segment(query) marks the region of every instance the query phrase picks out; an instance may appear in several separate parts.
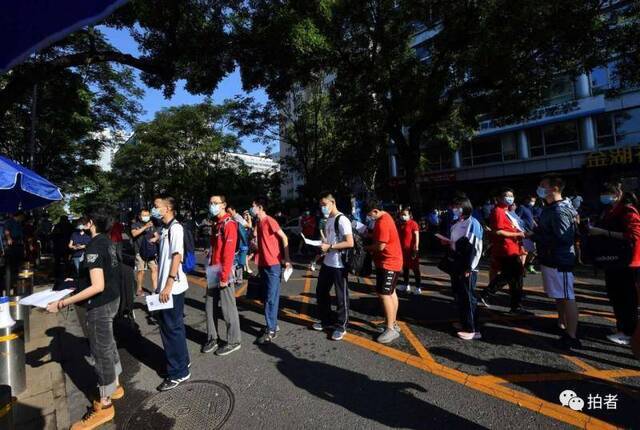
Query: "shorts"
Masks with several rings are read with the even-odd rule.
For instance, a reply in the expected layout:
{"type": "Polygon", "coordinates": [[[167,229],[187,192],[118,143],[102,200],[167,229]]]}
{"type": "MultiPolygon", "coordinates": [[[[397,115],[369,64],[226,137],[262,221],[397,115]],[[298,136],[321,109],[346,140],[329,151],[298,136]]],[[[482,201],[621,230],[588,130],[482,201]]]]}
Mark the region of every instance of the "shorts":
{"type": "Polygon", "coordinates": [[[384,269],[377,268],[376,273],[376,292],[380,295],[392,295],[395,291],[399,275],[399,272],[396,272],[384,269]]]}
{"type": "Polygon", "coordinates": [[[553,268],[542,265],[541,268],[544,289],[548,297],[555,299],[575,300],[574,287],[574,274],[571,272],[560,272],[557,268],[553,268]]]}
{"type": "Polygon", "coordinates": [[[140,255],[141,254],[136,254],[135,261],[135,271],[137,272],[157,269],[157,263],[155,259],[149,260],[148,261],[143,259],[140,255]]]}

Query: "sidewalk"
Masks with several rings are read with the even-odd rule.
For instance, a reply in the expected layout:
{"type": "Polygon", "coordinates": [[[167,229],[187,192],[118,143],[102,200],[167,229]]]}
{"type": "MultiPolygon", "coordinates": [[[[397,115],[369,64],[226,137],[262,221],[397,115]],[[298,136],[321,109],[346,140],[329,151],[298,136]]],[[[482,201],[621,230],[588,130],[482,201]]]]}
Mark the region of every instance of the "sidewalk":
{"type": "MultiPolygon", "coordinates": [[[[65,386],[65,376],[61,365],[55,358],[61,356],[54,346],[60,344],[55,340],[58,336],[61,316],[32,308],[30,315],[31,335],[30,341],[25,345],[26,361],[26,373],[27,389],[19,395],[13,409],[14,428],[22,430],[45,430],[68,429],[70,425],[65,386]]],[[[51,284],[36,286],[35,292],[51,287],[51,284]]]]}

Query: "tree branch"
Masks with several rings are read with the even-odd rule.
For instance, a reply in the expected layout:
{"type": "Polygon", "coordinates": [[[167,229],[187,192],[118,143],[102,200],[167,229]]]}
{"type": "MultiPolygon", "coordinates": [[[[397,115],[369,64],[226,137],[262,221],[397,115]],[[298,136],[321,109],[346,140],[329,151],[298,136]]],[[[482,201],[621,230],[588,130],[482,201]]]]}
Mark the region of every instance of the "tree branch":
{"type": "Polygon", "coordinates": [[[158,64],[146,59],[137,58],[131,55],[112,50],[111,51],[89,52],[76,53],[58,57],[46,62],[27,63],[9,74],[9,80],[6,86],[0,90],[0,119],[12,104],[16,102],[28,89],[32,88],[33,84],[50,78],[60,71],[72,67],[84,66],[97,63],[113,62],[133,67],[141,71],[153,74],[162,75],[164,70],[158,64]]]}

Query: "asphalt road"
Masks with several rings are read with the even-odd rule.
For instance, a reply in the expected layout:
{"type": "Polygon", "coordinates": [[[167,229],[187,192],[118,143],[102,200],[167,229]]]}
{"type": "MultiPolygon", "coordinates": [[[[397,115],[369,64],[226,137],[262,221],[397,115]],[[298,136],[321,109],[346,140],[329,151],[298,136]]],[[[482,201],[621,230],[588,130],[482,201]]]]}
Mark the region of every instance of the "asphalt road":
{"type": "MultiPolygon", "coordinates": [[[[125,399],[116,402],[116,421],[104,428],[204,428],[222,420],[228,409],[232,409],[224,428],[342,428],[346,429],[399,428],[423,429],[430,428],[565,428],[573,426],[596,428],[640,428],[640,365],[628,348],[611,345],[604,338],[613,325],[602,281],[584,274],[578,277],[578,298],[582,313],[580,330],[585,348],[567,355],[554,349],[554,306],[542,293],[539,275],[526,277],[526,306],[535,311],[534,317],[507,317],[508,296],[503,293],[493,310],[482,310],[483,340],[471,342],[458,341],[452,326],[457,314],[445,275],[424,260],[422,297],[401,295],[400,316],[404,336],[387,347],[375,343],[376,328],[383,320],[371,279],[351,279],[351,323],[349,334],[340,343],[329,340],[327,334],[309,330],[315,311],[315,276],[300,261],[290,281],[282,286],[280,333],[273,345],[257,346],[255,340],[264,323],[260,303],[244,298],[244,287],[238,291],[243,338],[241,350],[223,358],[198,352],[206,334],[202,276],[191,276],[185,310],[188,344],[192,362],[192,381],[216,381],[230,390],[195,382],[181,386],[172,396],[156,394],[155,388],[160,382],[164,358],[157,326],[140,302],[135,311],[139,330],[120,324],[116,328],[124,372],[125,399]],[[584,410],[575,411],[561,405],[557,396],[568,388],[584,399],[584,410]],[[604,401],[606,395],[617,396],[613,410],[613,400],[599,406],[597,395],[604,401]]],[[[72,421],[81,417],[88,403],[86,399],[95,386],[95,378],[83,355],[86,345],[72,310],[62,321],[66,331],[60,338],[72,421]]],[[[481,287],[487,284],[486,271],[478,282],[481,287]]]]}

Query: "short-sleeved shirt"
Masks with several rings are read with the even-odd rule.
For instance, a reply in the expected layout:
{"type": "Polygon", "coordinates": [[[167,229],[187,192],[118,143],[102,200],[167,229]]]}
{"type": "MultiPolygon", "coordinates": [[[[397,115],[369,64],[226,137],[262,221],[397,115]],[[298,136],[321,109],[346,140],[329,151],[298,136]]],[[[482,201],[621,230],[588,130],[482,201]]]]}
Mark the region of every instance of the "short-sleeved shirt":
{"type": "Polygon", "coordinates": [[[316,222],[314,216],[303,216],[300,220],[301,229],[303,234],[308,238],[313,238],[316,233],[316,222]]]}
{"type": "Polygon", "coordinates": [[[409,219],[409,220],[402,224],[400,230],[401,244],[403,250],[414,250],[416,242],[415,233],[420,231],[419,225],[413,219],[409,219]]]}
{"type": "MultiPolygon", "coordinates": [[[[347,217],[341,214],[340,215],[338,229],[338,235],[336,235],[335,228],[335,223],[336,217],[332,217],[328,218],[325,227],[325,237],[328,244],[333,245],[344,240],[344,236],[352,234],[352,228],[351,223],[347,217]]],[[[330,250],[325,256],[323,260],[323,265],[334,268],[342,268],[344,267],[341,256],[341,251],[337,250],[330,250]]]]}
{"type": "MultiPolygon", "coordinates": [[[[83,234],[78,231],[74,231],[71,236],[71,241],[75,245],[87,245],[91,241],[91,237],[85,233],[83,234]]],[[[75,250],[72,255],[74,258],[78,258],[85,254],[86,247],[85,249],[75,250]]]]}
{"type": "Polygon", "coordinates": [[[373,238],[376,242],[385,243],[385,248],[380,252],[376,252],[373,257],[374,263],[377,268],[391,271],[400,272],[403,266],[403,257],[401,248],[399,235],[394,221],[390,215],[385,212],[376,221],[373,233],[373,238]]]}
{"type": "Polygon", "coordinates": [[[494,233],[492,235],[492,252],[494,256],[499,257],[520,255],[521,251],[520,240],[517,238],[498,236],[495,232],[501,230],[512,233],[516,233],[521,231],[514,223],[514,221],[507,214],[507,209],[505,206],[499,205],[492,210],[490,217],[490,226],[494,233]]]}
{"type": "MultiPolygon", "coordinates": [[[[133,238],[134,248],[135,254],[139,254],[141,245],[143,244],[143,240],[147,240],[152,239],[157,230],[155,226],[148,227],[143,233],[133,238]]],[[[137,221],[132,224],[131,230],[137,230],[143,227],[146,223],[139,221],[137,221]]]]}
{"type": "Polygon", "coordinates": [[[111,302],[120,296],[120,285],[121,279],[120,264],[117,258],[115,247],[109,238],[104,234],[98,234],[89,241],[85,250],[85,257],[80,267],[78,283],[79,292],[91,286],[90,270],[99,268],[102,269],[104,278],[104,289],[103,291],[81,303],[88,309],[99,307],[111,302]]]}
{"type": "MultiPolygon", "coordinates": [[[[159,275],[157,292],[161,292],[164,288],[170,274],[172,259],[175,254],[180,254],[184,260],[184,233],[183,226],[173,219],[169,224],[162,226],[160,240],[160,253],[158,263],[158,269],[159,275]]],[[[179,264],[176,278],[173,283],[172,294],[177,295],[185,292],[189,287],[187,278],[182,269],[182,264],[179,264]]]]}
{"type": "Polygon", "coordinates": [[[273,217],[267,216],[259,221],[257,227],[258,253],[258,267],[268,267],[280,264],[282,257],[282,253],[280,247],[280,241],[277,233],[281,228],[277,221],[273,217]]]}

